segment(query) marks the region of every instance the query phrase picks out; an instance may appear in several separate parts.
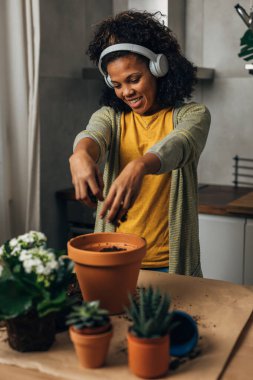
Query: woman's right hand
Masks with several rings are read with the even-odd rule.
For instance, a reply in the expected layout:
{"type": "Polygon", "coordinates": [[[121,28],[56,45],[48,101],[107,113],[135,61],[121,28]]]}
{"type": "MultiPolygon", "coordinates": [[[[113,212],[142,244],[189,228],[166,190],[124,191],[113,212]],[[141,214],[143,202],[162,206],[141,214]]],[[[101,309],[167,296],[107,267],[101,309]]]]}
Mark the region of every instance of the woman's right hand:
{"type": "Polygon", "coordinates": [[[103,202],[103,191],[104,185],[102,175],[97,164],[88,152],[82,149],[79,149],[71,155],[70,159],[69,159],[71,175],[72,175],[72,182],[75,188],[75,195],[76,199],[83,202],[88,206],[94,208],[96,207],[96,201],[94,201],[94,197],[103,202]]]}

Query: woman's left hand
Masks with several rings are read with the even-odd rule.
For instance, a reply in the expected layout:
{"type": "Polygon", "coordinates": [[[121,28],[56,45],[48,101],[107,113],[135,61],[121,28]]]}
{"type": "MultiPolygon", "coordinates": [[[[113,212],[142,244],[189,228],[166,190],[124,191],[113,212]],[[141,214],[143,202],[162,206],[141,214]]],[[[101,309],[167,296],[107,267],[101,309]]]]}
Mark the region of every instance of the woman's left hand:
{"type": "Polygon", "coordinates": [[[127,213],[129,209],[134,203],[139,194],[145,172],[145,163],[141,159],[137,159],[128,163],[113,183],[107,196],[104,202],[100,215],[101,218],[104,218],[108,210],[107,221],[112,223],[118,226],[121,220],[127,213]]]}

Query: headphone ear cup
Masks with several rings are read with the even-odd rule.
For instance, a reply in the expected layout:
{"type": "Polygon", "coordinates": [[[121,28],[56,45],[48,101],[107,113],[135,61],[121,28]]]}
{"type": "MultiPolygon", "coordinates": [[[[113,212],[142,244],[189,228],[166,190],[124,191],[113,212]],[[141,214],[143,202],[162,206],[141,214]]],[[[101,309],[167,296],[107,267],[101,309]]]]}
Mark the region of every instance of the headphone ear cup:
{"type": "Polygon", "coordinates": [[[106,83],[108,87],[113,88],[114,88],[114,87],[111,80],[110,76],[109,75],[105,76],[107,75],[104,76],[105,83],[106,83]]]}
{"type": "Polygon", "coordinates": [[[158,77],[156,68],[155,61],[150,60],[149,62],[149,66],[150,72],[151,72],[153,76],[158,77]]]}
{"type": "Polygon", "coordinates": [[[149,66],[151,73],[156,77],[162,77],[166,75],[168,71],[168,62],[167,57],[163,54],[158,54],[156,57],[156,61],[150,61],[149,66]]]}

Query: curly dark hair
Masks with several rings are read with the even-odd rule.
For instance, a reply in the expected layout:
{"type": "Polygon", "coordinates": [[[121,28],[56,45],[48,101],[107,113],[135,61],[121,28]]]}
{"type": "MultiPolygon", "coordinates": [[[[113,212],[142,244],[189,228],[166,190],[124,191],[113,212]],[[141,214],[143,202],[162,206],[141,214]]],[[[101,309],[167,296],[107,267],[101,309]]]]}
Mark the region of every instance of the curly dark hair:
{"type": "MultiPolygon", "coordinates": [[[[146,11],[142,11],[129,10],[118,14],[114,17],[109,17],[97,25],[93,38],[88,47],[87,54],[94,63],[98,64],[100,55],[105,48],[111,45],[119,43],[131,43],[143,46],[151,50],[157,54],[165,54],[168,60],[169,68],[168,73],[163,77],[157,79],[158,90],[157,91],[157,101],[161,108],[173,107],[186,99],[190,99],[196,80],[196,67],[183,56],[181,49],[172,31],[158,20],[162,15],[160,12],[150,13],[146,11]]],[[[116,96],[114,90],[105,85],[99,104],[110,106],[117,111],[123,111],[127,112],[131,111],[130,107],[116,96]]],[[[112,60],[130,53],[128,52],[116,52],[108,54],[102,62],[106,64],[112,60]]],[[[147,62],[146,58],[139,55],[137,56],[147,62]]]]}

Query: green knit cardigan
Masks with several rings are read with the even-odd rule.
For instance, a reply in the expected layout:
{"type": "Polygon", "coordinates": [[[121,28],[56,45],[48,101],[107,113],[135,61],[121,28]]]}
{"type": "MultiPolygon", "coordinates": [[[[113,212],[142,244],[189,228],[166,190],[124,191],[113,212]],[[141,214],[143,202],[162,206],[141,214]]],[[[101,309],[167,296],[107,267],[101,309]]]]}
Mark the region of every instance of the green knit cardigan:
{"type": "MultiPolygon", "coordinates": [[[[198,191],[197,168],[200,155],[205,145],[209,130],[211,118],[208,110],[204,104],[191,103],[182,105],[173,110],[173,120],[174,130],[168,135],[148,150],[159,157],[162,165],[156,175],[172,171],[170,199],[168,207],[169,235],[169,273],[197,276],[202,276],[200,261],[199,230],[198,225],[198,191]]],[[[96,141],[100,148],[99,164],[105,161],[104,174],[104,196],[108,194],[111,185],[119,173],[120,114],[109,107],[103,107],[92,115],[86,129],[77,135],[74,144],[74,148],[82,138],[89,137],[96,141]]],[[[116,226],[96,217],[95,232],[114,232],[116,226]]],[[[97,216],[101,209],[102,203],[98,202],[97,216]]]]}

